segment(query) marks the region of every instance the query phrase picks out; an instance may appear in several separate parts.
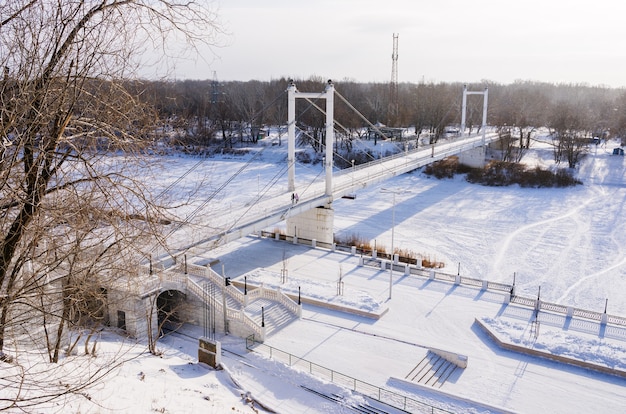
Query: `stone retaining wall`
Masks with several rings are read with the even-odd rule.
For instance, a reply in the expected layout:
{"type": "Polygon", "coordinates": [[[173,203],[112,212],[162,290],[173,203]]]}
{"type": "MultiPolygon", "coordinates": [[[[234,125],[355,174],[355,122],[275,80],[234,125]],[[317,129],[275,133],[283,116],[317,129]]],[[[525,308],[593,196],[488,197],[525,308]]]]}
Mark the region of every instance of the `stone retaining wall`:
{"type": "Polygon", "coordinates": [[[521,346],[500,340],[494,332],[493,332],[479,320],[475,318],[475,323],[489,336],[492,341],[502,348],[516,352],[537,357],[549,359],[558,362],[576,366],[607,374],[626,378],[626,371],[612,368],[576,359],[553,354],[535,349],[521,346]]]}

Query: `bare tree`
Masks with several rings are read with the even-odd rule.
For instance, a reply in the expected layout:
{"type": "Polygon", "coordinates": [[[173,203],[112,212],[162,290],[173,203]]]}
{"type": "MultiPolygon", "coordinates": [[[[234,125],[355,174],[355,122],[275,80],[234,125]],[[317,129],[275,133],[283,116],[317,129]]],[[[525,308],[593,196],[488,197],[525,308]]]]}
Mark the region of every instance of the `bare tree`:
{"type": "Polygon", "coordinates": [[[147,246],[160,241],[155,238],[164,222],[164,209],[139,179],[143,150],[156,124],[156,114],[124,80],[134,76],[142,58],[143,45],[152,44],[162,51],[167,51],[166,37],[186,39],[191,44],[208,38],[216,32],[215,15],[199,3],[184,0],[56,0],[17,0],[0,4],[0,67],[4,68],[0,88],[0,228],[0,354],[13,363],[0,365],[3,391],[0,410],[39,408],[63,396],[80,394],[114,367],[116,361],[79,373],[59,386],[57,364],[43,365],[44,369],[31,370],[21,365],[20,352],[24,347],[23,337],[43,350],[49,362],[61,362],[60,354],[67,328],[87,330],[87,337],[92,337],[98,324],[104,321],[105,286],[117,277],[129,275],[147,246]]]}
{"type": "Polygon", "coordinates": [[[611,127],[611,134],[617,137],[621,137],[621,145],[626,145],[626,92],[622,92],[622,94],[616,99],[614,109],[614,113],[612,118],[611,127]]]}
{"type": "Polygon", "coordinates": [[[588,140],[585,136],[586,131],[585,127],[589,124],[584,112],[572,102],[561,101],[556,103],[550,112],[549,119],[549,126],[554,132],[554,156],[555,162],[559,163],[565,159],[568,163],[569,168],[575,168],[586,153],[588,140]]]}
{"type": "Polygon", "coordinates": [[[545,123],[546,111],[549,106],[548,99],[544,90],[546,85],[529,82],[522,82],[518,81],[507,87],[492,88],[496,91],[493,101],[492,122],[508,131],[512,138],[517,135],[517,141],[513,139],[507,140],[503,154],[503,161],[520,162],[525,153],[530,146],[533,132],[545,123]]]}
{"type": "Polygon", "coordinates": [[[427,128],[429,132],[429,144],[435,144],[441,136],[445,127],[452,122],[457,117],[460,104],[459,91],[462,90],[460,86],[458,88],[452,85],[441,83],[437,84],[433,83],[420,83],[415,91],[416,99],[416,108],[414,114],[415,125],[420,131],[424,128],[427,128]]]}

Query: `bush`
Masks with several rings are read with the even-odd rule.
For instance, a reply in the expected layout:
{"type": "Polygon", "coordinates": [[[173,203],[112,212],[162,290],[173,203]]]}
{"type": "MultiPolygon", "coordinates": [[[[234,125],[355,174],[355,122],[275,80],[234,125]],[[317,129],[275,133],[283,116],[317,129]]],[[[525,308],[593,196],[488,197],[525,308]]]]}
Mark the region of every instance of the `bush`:
{"type": "Polygon", "coordinates": [[[555,176],[555,182],[557,187],[565,187],[577,185],[583,183],[575,178],[570,170],[563,168],[556,171],[555,176]]]}
{"type": "Polygon", "coordinates": [[[481,184],[488,186],[508,186],[516,183],[522,187],[538,188],[543,187],[562,187],[573,186],[582,183],[574,178],[571,170],[565,169],[560,169],[554,172],[536,167],[534,169],[528,170],[523,164],[500,161],[491,161],[483,168],[474,168],[458,163],[458,157],[450,157],[425,167],[424,174],[433,175],[438,179],[445,178],[450,178],[457,174],[466,174],[466,180],[471,183],[481,184]]]}
{"type": "Polygon", "coordinates": [[[437,179],[448,178],[453,178],[455,174],[459,172],[458,170],[459,168],[458,157],[454,156],[451,156],[440,161],[427,165],[424,170],[424,173],[428,175],[434,175],[437,179]]]}
{"type": "MultiPolygon", "coordinates": [[[[445,263],[434,260],[431,260],[429,256],[424,256],[407,249],[394,248],[394,253],[398,255],[398,261],[403,263],[416,264],[420,261],[422,267],[429,268],[441,268],[445,267],[445,263]]],[[[370,242],[370,241],[363,239],[358,235],[353,234],[341,237],[334,237],[334,242],[340,245],[349,246],[354,246],[357,248],[357,252],[363,254],[371,254],[374,249],[370,242]]],[[[387,252],[386,246],[379,243],[376,246],[377,255],[382,258],[391,259],[391,254],[387,252]]]]}
{"type": "Polygon", "coordinates": [[[432,260],[427,256],[428,257],[423,257],[421,263],[422,267],[427,268],[441,268],[445,267],[445,264],[436,260],[432,260]]]}

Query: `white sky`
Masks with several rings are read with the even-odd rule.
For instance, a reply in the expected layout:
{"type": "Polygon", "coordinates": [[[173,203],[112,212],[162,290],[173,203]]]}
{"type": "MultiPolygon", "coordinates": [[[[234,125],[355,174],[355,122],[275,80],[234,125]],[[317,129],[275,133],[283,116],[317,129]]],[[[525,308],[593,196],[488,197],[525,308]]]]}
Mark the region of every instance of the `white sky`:
{"type": "Polygon", "coordinates": [[[176,78],[211,79],[215,70],[219,80],[268,80],[285,76],[304,78],[315,75],[340,81],[347,78],[363,82],[389,81],[391,77],[393,34],[399,34],[398,78],[400,82],[439,81],[475,82],[485,79],[508,84],[518,79],[559,83],[583,83],[616,87],[626,86],[623,69],[626,65],[626,54],[623,42],[626,38],[626,27],[623,23],[625,4],[612,0],[583,1],[529,0],[521,2],[481,0],[384,0],[319,0],[313,1],[291,0],[217,0],[220,19],[228,35],[222,38],[223,46],[210,51],[203,51],[201,58],[194,62],[179,63],[175,74],[176,78]]]}

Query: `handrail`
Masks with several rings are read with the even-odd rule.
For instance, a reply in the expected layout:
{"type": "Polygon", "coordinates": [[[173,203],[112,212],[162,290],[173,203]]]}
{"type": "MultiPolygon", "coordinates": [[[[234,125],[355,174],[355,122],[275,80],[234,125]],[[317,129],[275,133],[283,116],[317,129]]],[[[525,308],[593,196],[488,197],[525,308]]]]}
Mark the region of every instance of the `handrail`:
{"type": "MultiPolygon", "coordinates": [[[[250,329],[264,341],[264,335],[263,328],[260,326],[241,309],[237,310],[229,307],[226,304],[226,319],[232,320],[240,322],[250,329]]],[[[199,299],[206,303],[206,299],[203,288],[197,282],[190,278],[187,278],[187,288],[199,299]]],[[[218,313],[223,314],[224,310],[222,306],[216,306],[215,309],[218,313]]]]}
{"type": "MultiPolygon", "coordinates": [[[[474,287],[480,287],[484,289],[503,292],[511,294],[510,299],[511,302],[526,306],[556,313],[579,317],[585,319],[618,325],[626,326],[626,317],[605,314],[600,312],[576,308],[570,306],[558,304],[512,294],[514,286],[505,283],[486,281],[479,279],[436,271],[433,269],[429,270],[430,275],[424,275],[425,269],[411,265],[409,273],[419,275],[425,277],[431,277],[438,280],[474,287]]],[[[380,267],[381,259],[369,257],[363,261],[364,265],[375,267],[380,267]]],[[[384,269],[388,268],[386,263],[384,269]]]]}
{"type": "Polygon", "coordinates": [[[422,412],[451,414],[451,412],[393,391],[366,382],[312,362],[305,359],[266,344],[257,342],[253,336],[249,336],[246,340],[246,349],[253,352],[259,352],[255,350],[260,347],[265,348],[269,350],[269,357],[278,360],[279,355],[283,357],[281,361],[287,364],[289,367],[296,366],[307,368],[309,373],[336,384],[342,385],[356,392],[395,408],[412,413],[422,412]]]}
{"type": "Polygon", "coordinates": [[[285,307],[288,311],[297,316],[301,316],[300,306],[292,299],[284,293],[278,287],[278,290],[274,290],[266,288],[262,285],[256,288],[248,290],[248,297],[250,301],[260,298],[268,299],[279,303],[285,307]]]}

